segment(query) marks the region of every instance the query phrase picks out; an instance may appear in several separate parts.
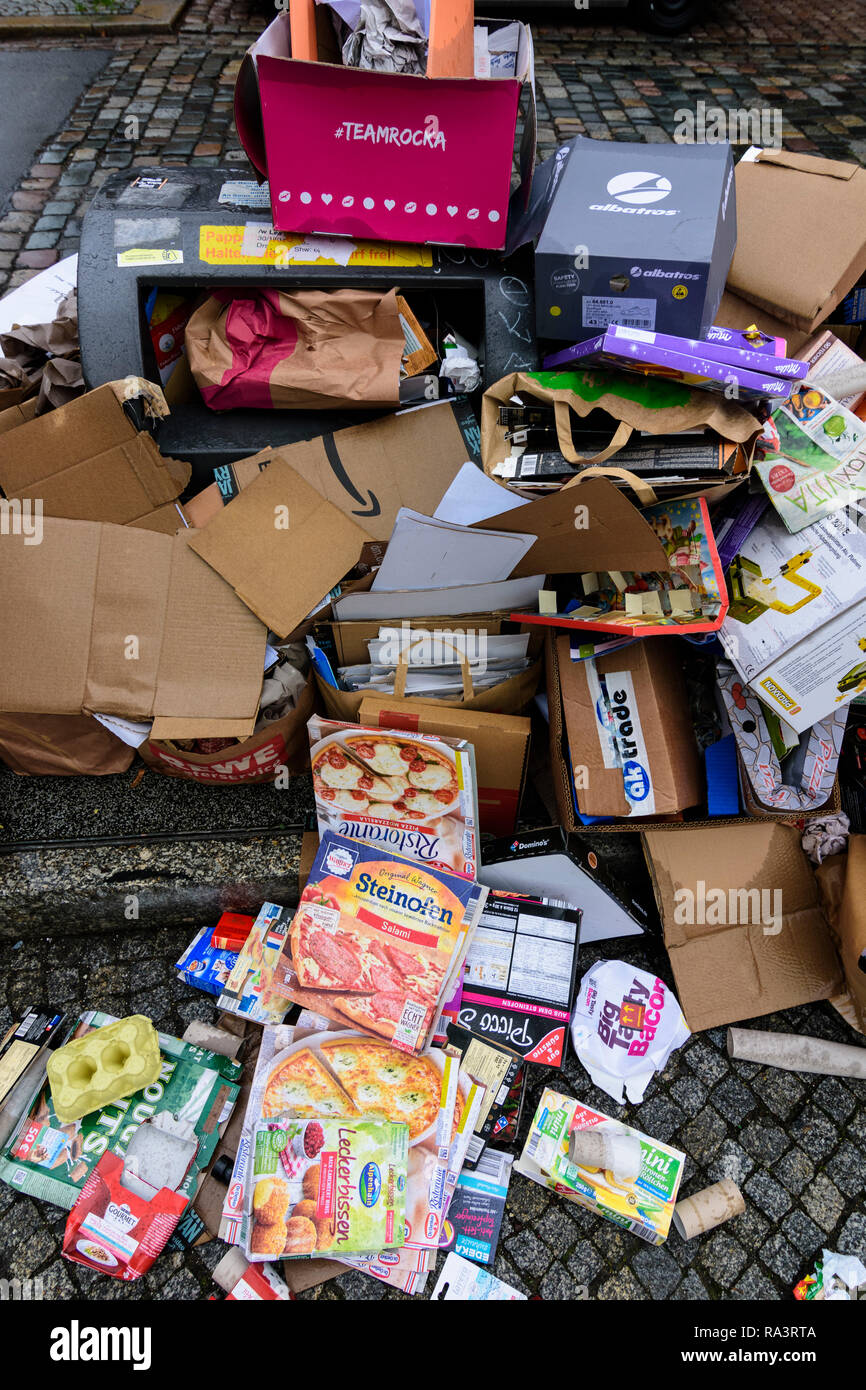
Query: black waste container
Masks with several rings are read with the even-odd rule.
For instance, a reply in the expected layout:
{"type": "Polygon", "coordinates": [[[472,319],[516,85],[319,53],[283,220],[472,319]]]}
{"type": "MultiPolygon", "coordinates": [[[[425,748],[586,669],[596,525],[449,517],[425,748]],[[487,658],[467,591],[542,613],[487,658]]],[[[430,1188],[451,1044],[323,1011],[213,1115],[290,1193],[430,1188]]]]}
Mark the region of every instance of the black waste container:
{"type": "MultiPolygon", "coordinates": [[[[369,264],[252,264],[243,257],[244,232],[253,224],[270,224],[266,193],[231,169],[166,166],[119,172],[105,181],[84,218],[79,259],[79,320],[84,377],[91,388],[129,374],[160,380],[146,314],[155,289],[179,293],[260,287],[290,289],[401,288],[418,316],[451,326],[481,348],[484,388],[509,372],[537,367],[530,255],[506,263],[496,253],[453,247],[419,247],[421,264],[397,265],[409,248],[367,242],[369,264]]],[[[373,417],[371,411],[248,410],[213,412],[194,392],[194,400],[173,406],[170,417],[160,423],[158,439],[162,452],[192,462],[194,491],[212,480],[212,469],[262,449],[306,439],[373,417]]],[[[254,233],[247,232],[247,250],[254,233]]]]}

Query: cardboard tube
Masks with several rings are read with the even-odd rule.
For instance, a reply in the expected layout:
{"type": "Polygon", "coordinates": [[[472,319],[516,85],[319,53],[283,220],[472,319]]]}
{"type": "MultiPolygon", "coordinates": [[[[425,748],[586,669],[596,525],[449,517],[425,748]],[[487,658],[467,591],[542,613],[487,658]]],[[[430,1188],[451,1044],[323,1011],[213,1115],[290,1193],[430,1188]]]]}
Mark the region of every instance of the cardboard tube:
{"type": "Polygon", "coordinates": [[[570,1136],[569,1155],[571,1161],[579,1166],[609,1170],[619,1181],[630,1181],[639,1177],[641,1164],[641,1145],[637,1136],[596,1128],[586,1130],[574,1130],[570,1136]]]}
{"type": "Polygon", "coordinates": [[[689,1240],[710,1230],[745,1211],[745,1203],[740,1190],[732,1180],[727,1178],[677,1203],[673,1215],[674,1226],[684,1240],[689,1240]]]}
{"type": "Polygon", "coordinates": [[[830,1042],[821,1039],[793,1034],[731,1028],[727,1032],[727,1052],[734,1059],[769,1065],[795,1072],[816,1073],[866,1079],[866,1048],[830,1042]]]}

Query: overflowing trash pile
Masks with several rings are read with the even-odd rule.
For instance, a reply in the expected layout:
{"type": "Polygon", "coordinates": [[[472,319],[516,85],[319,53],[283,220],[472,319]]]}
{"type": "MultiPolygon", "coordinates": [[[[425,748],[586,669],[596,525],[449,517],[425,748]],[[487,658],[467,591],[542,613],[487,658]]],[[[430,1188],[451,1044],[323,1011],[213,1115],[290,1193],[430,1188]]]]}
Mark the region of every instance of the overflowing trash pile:
{"type": "MultiPolygon", "coordinates": [[[[229,1299],[283,1299],[352,1268],[405,1293],[445,1299],[524,1299],[490,1271],[513,1172],[657,1247],[674,1231],[694,1241],[746,1209],[736,1182],[681,1192],[688,1154],[642,1131],[640,1106],[674,1053],[700,1030],[726,1026],[732,1060],[866,1080],[866,830],[861,801],[866,651],[866,170],[808,155],[751,149],[736,162],[729,144],[644,146],[576,138],[533,171],[532,43],[525,25],[436,27],[449,8],[364,2],[281,13],[243,61],[235,100],[239,136],[267,186],[272,223],[248,225],[239,255],[265,263],[257,288],[152,293],[146,305],[154,379],[81,380],[73,306],[65,301],[54,323],[0,335],[0,585],[0,757],[22,775],[113,774],[140,758],[153,772],[213,785],[312,777],[316,816],[284,900],[201,924],[177,964],[177,988],[210,994],[216,1020],[171,1038],[156,1019],[29,1010],[0,1043],[0,1180],[68,1212],[63,1255],[112,1279],[137,1280],[167,1248],[213,1237],[227,1246],[213,1277],[229,1299]],[[447,293],[401,285],[400,265],[432,264],[438,244],[483,255],[535,301],[531,357],[491,380],[484,318],[464,318],[447,293]],[[213,412],[260,412],[259,449],[202,471],[160,446],[167,420],[191,400],[213,412]],[[827,999],[849,1026],[849,1044],[733,1025],[827,999]],[[640,832],[652,890],[641,894],[580,833],[640,832]],[[628,942],[660,927],[671,966],[664,979],[628,964],[628,942]],[[562,1064],[571,1054],[626,1123],[563,1091],[562,1064]],[[269,444],[274,411],[322,412],[314,437],[269,444]],[[379,284],[352,284],[353,237],[383,261],[379,284]],[[325,274],[315,285],[281,274],[280,246],[325,274]],[[550,823],[527,829],[520,806],[530,780],[550,823]],[[512,147],[522,98],[521,185],[511,192],[512,147]],[[586,968],[580,946],[601,941],[608,957],[586,968]],[[541,1102],[523,1107],[528,1079],[542,1074],[541,1102]],[[464,140],[472,125],[485,129],[483,159],[464,140]],[[284,139],[303,113],[304,142],[284,139]]],[[[796,1298],[863,1298],[864,1262],[818,1250],[796,1298]]]]}

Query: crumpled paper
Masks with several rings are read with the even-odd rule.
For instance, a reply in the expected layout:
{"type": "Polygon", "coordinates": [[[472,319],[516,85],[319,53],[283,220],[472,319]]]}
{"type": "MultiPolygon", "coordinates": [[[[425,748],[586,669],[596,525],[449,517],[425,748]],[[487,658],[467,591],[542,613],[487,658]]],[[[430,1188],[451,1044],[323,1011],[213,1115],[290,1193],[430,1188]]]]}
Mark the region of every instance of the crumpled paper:
{"type": "Polygon", "coordinates": [[[419,20],[412,0],[361,0],[358,22],[342,46],[343,65],[370,70],[417,75],[425,75],[427,37],[419,20]]]}
{"type": "Polygon", "coordinates": [[[80,358],[76,292],[72,291],[58,305],[57,316],[52,323],[26,326],[16,325],[8,332],[0,335],[0,379],[7,377],[12,385],[28,383],[31,388],[38,388],[36,415],[67,403],[85,390],[80,358]]]}
{"type": "Polygon", "coordinates": [[[260,713],[254,732],[259,731],[268,724],[283,718],[295,707],[306,685],[306,673],[309,668],[309,660],[304,644],[294,643],[280,649],[280,659],[264,679],[260,702],[260,713]]]}
{"type": "Polygon", "coordinates": [[[582,979],[571,1021],[571,1037],[576,1054],[596,1085],[620,1104],[624,1103],[624,1093],[632,1104],[640,1102],[654,1073],[662,1071],[673,1051],[689,1039],[690,1033],[676,998],[659,978],[619,960],[605,960],[597,963],[582,979]]]}
{"type": "Polygon", "coordinates": [[[824,858],[845,851],[850,830],[850,820],[843,812],[835,815],[814,818],[806,823],[801,841],[803,850],[812,863],[821,864],[824,858]]]}

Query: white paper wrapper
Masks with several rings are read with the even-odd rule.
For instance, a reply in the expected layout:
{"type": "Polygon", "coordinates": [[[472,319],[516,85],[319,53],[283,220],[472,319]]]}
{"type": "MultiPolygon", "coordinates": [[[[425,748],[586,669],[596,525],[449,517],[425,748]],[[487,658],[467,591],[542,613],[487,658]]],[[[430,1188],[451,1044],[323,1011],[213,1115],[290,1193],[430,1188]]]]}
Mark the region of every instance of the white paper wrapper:
{"type": "Polygon", "coordinates": [[[571,1021],[571,1035],[576,1054],[589,1073],[594,1084],[622,1105],[625,1095],[632,1104],[640,1102],[654,1073],[662,1071],[673,1051],[691,1036],[677,1000],[661,979],[621,961],[599,961],[582,979],[571,1021]]]}

